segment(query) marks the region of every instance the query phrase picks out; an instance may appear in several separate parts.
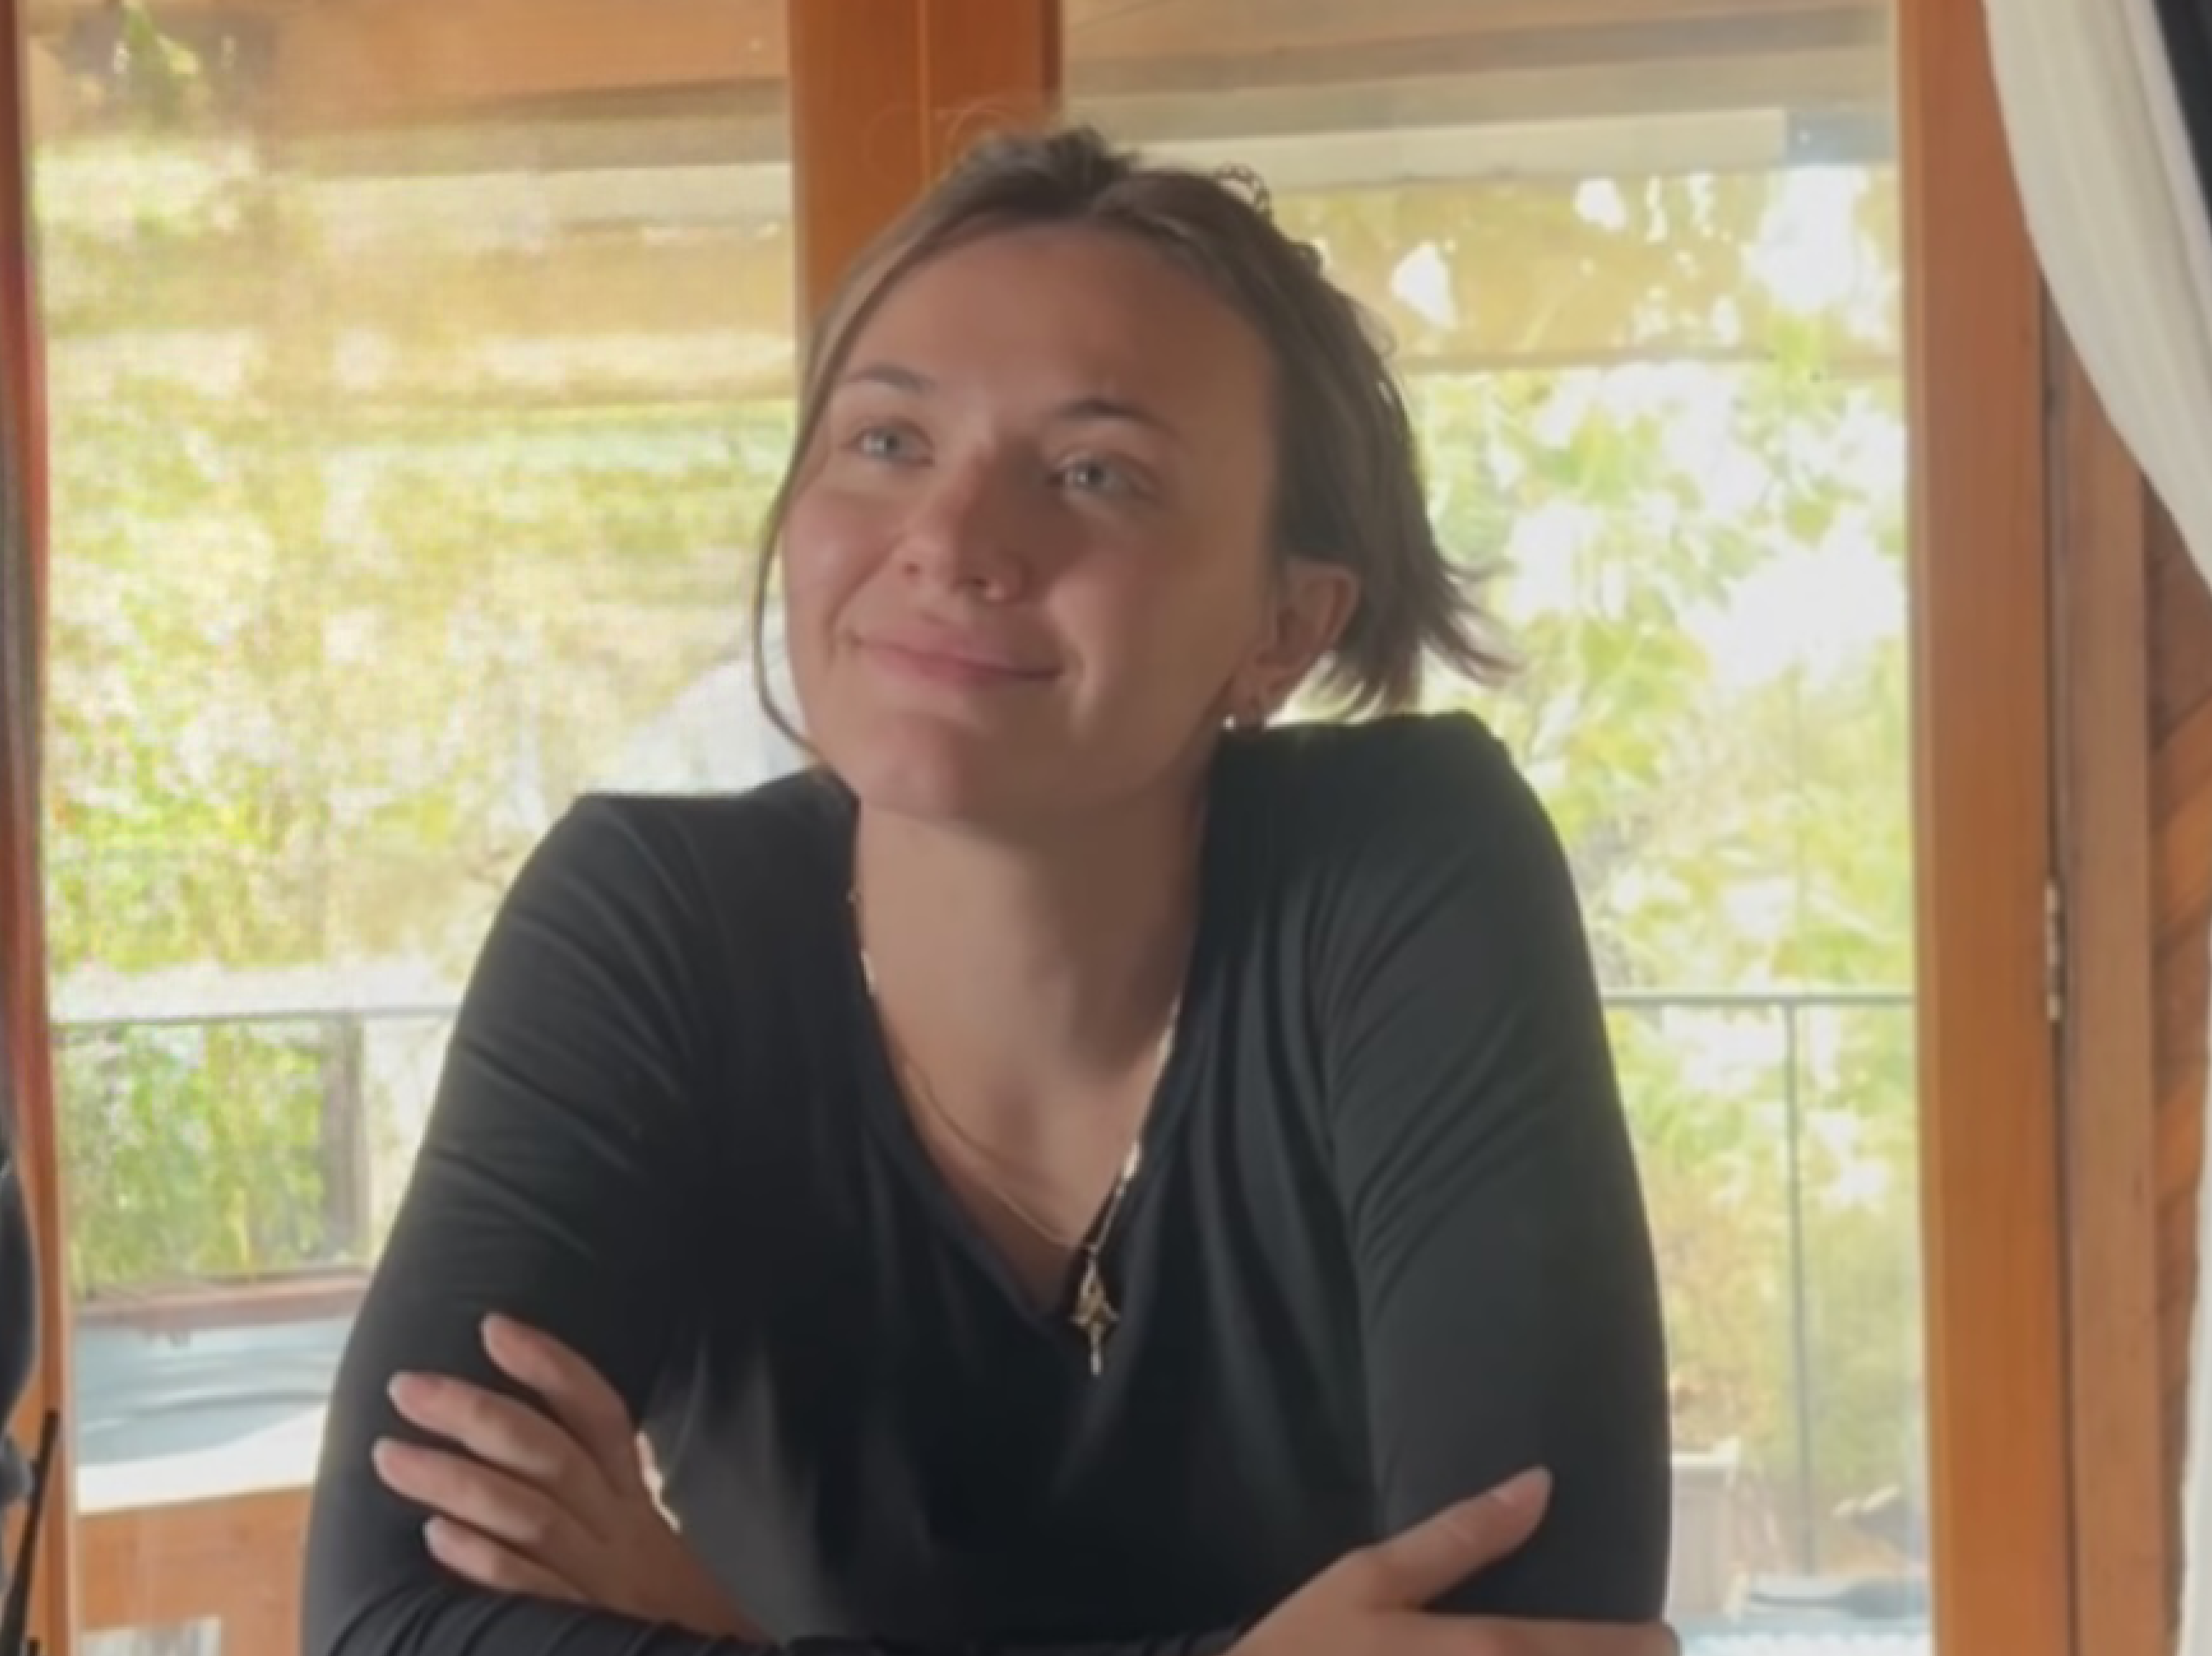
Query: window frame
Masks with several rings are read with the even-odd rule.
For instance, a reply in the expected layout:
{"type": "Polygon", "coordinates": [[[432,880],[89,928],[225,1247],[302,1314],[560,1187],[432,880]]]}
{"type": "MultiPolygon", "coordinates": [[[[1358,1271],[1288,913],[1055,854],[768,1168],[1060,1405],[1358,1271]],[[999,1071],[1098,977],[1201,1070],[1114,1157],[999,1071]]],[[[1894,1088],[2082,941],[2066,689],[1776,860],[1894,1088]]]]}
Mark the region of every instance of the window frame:
{"type": "Polygon", "coordinates": [[[1947,1656],[2071,1656],[2074,1642],[2057,1065],[2049,994],[2048,895],[2053,863],[2044,422],[2045,323],[2041,283],[2014,184],[1978,8],[1937,0],[1901,0],[1898,25],[1905,260],[1918,1029],[1932,1558],[1937,1649],[1947,1656]]]}

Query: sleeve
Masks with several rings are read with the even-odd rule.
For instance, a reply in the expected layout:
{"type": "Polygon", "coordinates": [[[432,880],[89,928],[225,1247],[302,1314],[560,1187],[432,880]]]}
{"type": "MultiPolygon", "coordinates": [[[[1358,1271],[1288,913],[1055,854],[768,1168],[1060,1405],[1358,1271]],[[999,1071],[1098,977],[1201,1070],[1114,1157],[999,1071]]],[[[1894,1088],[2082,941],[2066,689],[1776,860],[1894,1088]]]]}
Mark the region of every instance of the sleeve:
{"type": "MultiPolygon", "coordinates": [[[[571,811],[527,860],[495,920],[465,995],[416,1168],[341,1362],[331,1404],[307,1536],[302,1647],[308,1656],[773,1656],[755,1647],[600,1612],[479,1591],[443,1573],[422,1544],[420,1513],[382,1488],[369,1459],[377,1436],[411,1432],[390,1405],[385,1386],[396,1371],[428,1369],[502,1387],[478,1340],[481,1318],[495,1308],[553,1331],[605,1374],[641,1417],[680,1319],[690,1259],[684,1226],[701,1209],[692,1109],[705,996],[718,974],[696,920],[701,900],[622,806],[586,799],[571,811]]],[[[1154,1643],[1026,1653],[805,1640],[787,1647],[793,1656],[1218,1656],[1236,1637],[1226,1632],[1154,1643]]]]}
{"type": "Polygon", "coordinates": [[[1471,718],[1421,720],[1363,798],[1367,829],[1324,919],[1319,996],[1330,1142],[1361,1301],[1377,1520],[1387,1535],[1534,1464],[1551,1469],[1555,1489],[1547,1520],[1523,1550],[1438,1605],[1469,1614],[1644,1623],[1664,1613],[1672,1479],[1664,1344],[1655,1258],[1577,900],[1562,847],[1538,800],[1496,740],[1471,718]]]}

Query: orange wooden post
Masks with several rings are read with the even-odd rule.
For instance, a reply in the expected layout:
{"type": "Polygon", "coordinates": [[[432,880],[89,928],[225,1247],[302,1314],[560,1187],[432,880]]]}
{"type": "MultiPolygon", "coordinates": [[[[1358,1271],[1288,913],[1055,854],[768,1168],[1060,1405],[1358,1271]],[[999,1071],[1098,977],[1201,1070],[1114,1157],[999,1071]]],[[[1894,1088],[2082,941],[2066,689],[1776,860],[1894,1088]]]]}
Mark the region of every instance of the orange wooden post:
{"type": "Polygon", "coordinates": [[[1057,106],[1060,79],[1060,25],[1059,0],[805,0],[792,5],[789,23],[794,187],[802,331],[818,313],[849,263],[903,207],[921,193],[964,145],[987,129],[1046,119],[1057,106]]]}
{"type": "Polygon", "coordinates": [[[2046,1002],[2045,901],[2053,864],[2042,288],[2012,180],[1978,5],[1955,0],[1899,0],[1911,475],[1920,1089],[1936,1645],[1950,1656],[2072,1656],[2075,1648],[2056,1039],[2046,1002]]]}

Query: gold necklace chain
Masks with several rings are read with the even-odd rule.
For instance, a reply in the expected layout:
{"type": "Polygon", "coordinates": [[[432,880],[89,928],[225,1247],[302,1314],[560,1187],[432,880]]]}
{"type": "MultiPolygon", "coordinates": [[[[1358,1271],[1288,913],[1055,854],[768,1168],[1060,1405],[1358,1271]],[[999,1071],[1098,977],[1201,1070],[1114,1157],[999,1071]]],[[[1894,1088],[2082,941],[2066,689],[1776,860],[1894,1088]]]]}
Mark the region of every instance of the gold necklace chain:
{"type": "MultiPolygon", "coordinates": [[[[991,1163],[1005,1168],[1008,1159],[969,1132],[942,1104],[925,1074],[886,1027],[884,1033],[905,1089],[920,1102],[945,1133],[955,1139],[974,1163],[991,1163]]],[[[1026,1228],[1051,1247],[1072,1253],[1081,1246],[1083,1233],[1071,1234],[1046,1223],[980,1165],[973,1169],[987,1194],[1026,1228]]],[[[1125,1161],[1124,1174],[1130,1171],[1125,1161]]]]}
{"type": "MultiPolygon", "coordinates": [[[[1145,1112],[1097,1220],[1086,1234],[1073,1238],[1042,1222],[988,1172],[978,1167],[975,1175],[988,1194],[1012,1216],[1054,1248],[1080,1251],[1085,1261],[1067,1320],[1086,1343],[1091,1376],[1103,1374],[1104,1346],[1121,1318],[1105,1280],[1102,1256],[1140,1165],[1144,1131],[1171,1056],[1180,1018],[1181,995],[1169,1007],[1155,1059],[1145,1112]]],[[[969,1131],[943,1104],[924,1071],[904,1048],[883,1016],[872,960],[860,935],[859,896],[856,889],[848,892],[863,980],[902,1085],[978,1162],[1003,1162],[1003,1157],[969,1131]]]]}

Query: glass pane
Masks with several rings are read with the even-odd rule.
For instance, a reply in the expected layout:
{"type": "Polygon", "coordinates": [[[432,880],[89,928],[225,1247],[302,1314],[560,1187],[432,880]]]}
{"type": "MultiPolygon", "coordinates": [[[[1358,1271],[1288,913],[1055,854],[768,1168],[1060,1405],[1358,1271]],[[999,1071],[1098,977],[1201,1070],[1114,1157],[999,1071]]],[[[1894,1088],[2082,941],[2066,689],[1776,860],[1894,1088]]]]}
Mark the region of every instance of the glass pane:
{"type": "Polygon", "coordinates": [[[1911,992],[1900,276],[1887,8],[1481,0],[1198,0],[1170,7],[1069,0],[1067,79],[1075,114],[1163,154],[1256,171],[1280,221],[1312,242],[1394,335],[1424,436],[1436,513],[1460,554],[1498,573],[1493,595],[1526,666],[1503,694],[1441,686],[1437,700],[1474,705],[1518,752],[1569,843],[1598,951],[1668,1293],[1677,1447],[1673,1611],[1694,1652],[1929,1648],[1911,992]]]}
{"type": "Polygon", "coordinates": [[[28,12],[54,498],[46,844],[76,1338],[76,1489],[89,1556],[112,1520],[209,1501],[207,1524],[264,1526],[219,1561],[246,1581],[198,1580],[185,1608],[142,1549],[87,1575],[88,1631],[208,1618],[226,1656],[289,1649],[292,1629],[252,1600],[252,1577],[295,1555],[298,1507],[251,1497],[306,1483],[337,1352],[406,1174],[462,979],[517,861],[579,790],[743,785],[787,764],[787,751],[753,707],[746,597],[753,538],[791,431],[793,303],[782,0],[725,0],[642,31],[617,1],[563,4],[518,52],[509,7],[479,0],[402,0],[366,8],[51,0],[28,12]]]}

